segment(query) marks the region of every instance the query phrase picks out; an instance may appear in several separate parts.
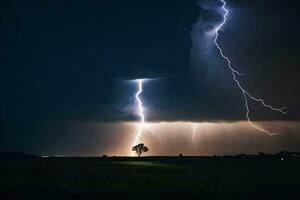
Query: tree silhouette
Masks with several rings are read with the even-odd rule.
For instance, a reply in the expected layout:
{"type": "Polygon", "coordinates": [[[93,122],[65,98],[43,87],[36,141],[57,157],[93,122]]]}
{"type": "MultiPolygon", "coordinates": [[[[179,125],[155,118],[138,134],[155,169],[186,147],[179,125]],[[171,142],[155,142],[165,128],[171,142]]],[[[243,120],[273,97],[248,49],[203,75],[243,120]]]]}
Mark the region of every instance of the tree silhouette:
{"type": "Polygon", "coordinates": [[[139,144],[132,147],[132,151],[135,151],[139,157],[140,157],[142,153],[149,151],[148,147],[147,147],[142,143],[139,144]]]}

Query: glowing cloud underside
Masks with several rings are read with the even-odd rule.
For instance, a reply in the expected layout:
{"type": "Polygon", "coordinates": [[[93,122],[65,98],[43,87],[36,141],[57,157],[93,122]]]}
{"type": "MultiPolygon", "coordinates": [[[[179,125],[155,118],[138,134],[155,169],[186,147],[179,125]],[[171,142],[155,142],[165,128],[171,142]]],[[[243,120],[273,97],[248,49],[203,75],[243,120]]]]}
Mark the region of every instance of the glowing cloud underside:
{"type": "Polygon", "coordinates": [[[276,135],[258,126],[254,123],[251,120],[250,115],[249,117],[250,112],[249,103],[248,105],[249,100],[253,100],[258,103],[259,103],[263,106],[273,111],[276,111],[284,114],[288,113],[285,111],[286,107],[278,108],[276,108],[268,104],[266,104],[264,100],[260,98],[258,98],[249,93],[246,89],[244,89],[240,82],[238,78],[238,76],[242,75],[242,74],[232,67],[230,59],[223,53],[223,49],[221,47],[218,43],[219,32],[225,24],[226,23],[229,12],[226,8],[226,2],[223,0],[219,0],[223,3],[222,8],[223,12],[224,11],[223,19],[222,23],[218,25],[215,29],[215,37],[214,42],[220,53],[220,54],[225,61],[226,59],[227,65],[231,73],[234,81],[238,87],[241,91],[244,99],[246,110],[246,114],[245,116],[249,124],[256,129],[269,135],[276,135]]]}

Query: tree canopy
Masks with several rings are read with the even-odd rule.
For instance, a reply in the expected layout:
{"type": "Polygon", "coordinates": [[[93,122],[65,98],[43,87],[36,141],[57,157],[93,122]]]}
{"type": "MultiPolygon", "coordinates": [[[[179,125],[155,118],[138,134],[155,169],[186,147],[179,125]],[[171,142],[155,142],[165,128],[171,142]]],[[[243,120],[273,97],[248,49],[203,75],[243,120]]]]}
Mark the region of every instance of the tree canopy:
{"type": "Polygon", "coordinates": [[[149,151],[148,147],[147,147],[142,143],[139,144],[132,147],[132,151],[135,151],[139,157],[140,157],[142,153],[149,151]]]}

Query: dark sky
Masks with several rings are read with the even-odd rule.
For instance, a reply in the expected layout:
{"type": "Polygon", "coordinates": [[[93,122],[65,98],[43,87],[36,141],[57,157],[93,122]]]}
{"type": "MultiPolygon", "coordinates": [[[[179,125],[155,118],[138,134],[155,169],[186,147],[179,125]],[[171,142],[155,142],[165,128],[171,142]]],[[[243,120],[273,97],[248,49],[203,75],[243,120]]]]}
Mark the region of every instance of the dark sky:
{"type": "MultiPolygon", "coordinates": [[[[219,1],[211,0],[194,1],[178,0],[82,1],[55,0],[51,1],[37,1],[5,0],[0,3],[0,122],[0,150],[40,151],[31,149],[31,145],[49,137],[50,131],[44,127],[57,126],[56,132],[63,135],[65,130],[60,129],[60,124],[75,122],[108,122],[131,121],[138,119],[133,112],[136,84],[125,81],[130,79],[145,78],[162,78],[144,83],[143,100],[147,110],[147,121],[234,121],[243,120],[245,109],[240,92],[234,83],[225,63],[221,58],[211,39],[205,36],[205,31],[220,23],[222,19],[219,9],[221,5],[219,1]]],[[[220,35],[219,42],[237,70],[247,75],[240,77],[243,86],[257,96],[261,97],[274,106],[288,106],[289,115],[284,116],[267,110],[250,101],[253,118],[259,120],[276,120],[297,121],[300,117],[300,100],[298,55],[300,29],[298,29],[300,2],[291,0],[228,0],[229,18],[220,35]]]]}

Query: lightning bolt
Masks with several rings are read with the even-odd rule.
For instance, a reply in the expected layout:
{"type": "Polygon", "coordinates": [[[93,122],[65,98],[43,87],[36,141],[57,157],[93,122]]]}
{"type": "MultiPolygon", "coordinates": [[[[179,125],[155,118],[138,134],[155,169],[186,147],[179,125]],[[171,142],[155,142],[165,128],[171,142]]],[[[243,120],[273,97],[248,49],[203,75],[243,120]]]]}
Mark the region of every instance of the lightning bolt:
{"type": "Polygon", "coordinates": [[[197,123],[192,123],[192,141],[194,148],[196,147],[194,139],[196,135],[197,131],[197,123]]]}
{"type": "MultiPolygon", "coordinates": [[[[135,95],[135,99],[137,103],[137,115],[138,115],[140,120],[138,124],[137,125],[137,131],[136,136],[132,145],[133,146],[141,142],[141,138],[144,128],[145,128],[152,134],[156,136],[160,144],[161,144],[161,141],[157,134],[151,129],[147,126],[149,125],[145,123],[145,119],[143,103],[141,97],[141,95],[143,91],[143,84],[144,80],[142,79],[137,79],[136,81],[138,85],[138,90],[135,95]]],[[[134,152],[132,152],[132,157],[134,154],[134,152]]]]}
{"type": "Polygon", "coordinates": [[[243,75],[242,73],[233,68],[230,60],[223,52],[223,50],[219,44],[218,42],[219,34],[219,33],[222,29],[222,28],[226,23],[229,12],[226,7],[226,3],[224,0],[220,0],[223,4],[221,8],[224,11],[223,20],[215,29],[215,35],[214,42],[221,55],[224,60],[226,60],[227,64],[228,67],[231,72],[234,81],[240,90],[241,90],[243,98],[245,103],[246,113],[245,117],[250,125],[259,131],[260,131],[272,136],[277,134],[273,133],[272,133],[258,126],[254,123],[251,121],[249,104],[248,105],[249,100],[252,100],[273,111],[275,111],[279,112],[283,114],[287,114],[288,113],[284,110],[288,108],[286,107],[276,108],[268,104],[266,104],[264,100],[260,98],[258,98],[251,94],[245,89],[243,87],[240,82],[238,78],[238,76],[243,75]]]}
{"type": "Polygon", "coordinates": [[[154,136],[156,137],[160,145],[161,143],[162,145],[161,137],[160,139],[159,135],[154,132],[155,131],[150,128],[146,126],[147,130],[154,136]]]}
{"type": "Polygon", "coordinates": [[[136,94],[135,93],[135,98],[138,104],[138,115],[140,119],[139,124],[137,126],[137,133],[134,141],[132,145],[133,146],[137,144],[140,140],[143,129],[143,128],[145,121],[144,110],[142,101],[140,97],[143,91],[143,80],[141,79],[136,80],[136,81],[138,85],[138,90],[136,94]]]}

